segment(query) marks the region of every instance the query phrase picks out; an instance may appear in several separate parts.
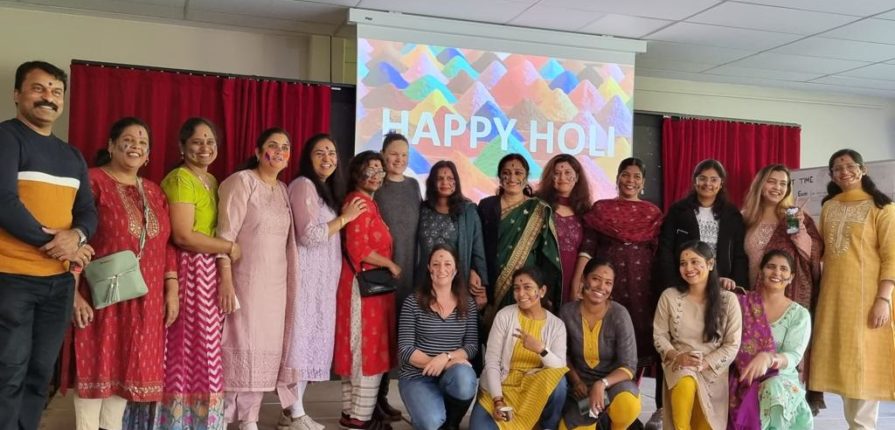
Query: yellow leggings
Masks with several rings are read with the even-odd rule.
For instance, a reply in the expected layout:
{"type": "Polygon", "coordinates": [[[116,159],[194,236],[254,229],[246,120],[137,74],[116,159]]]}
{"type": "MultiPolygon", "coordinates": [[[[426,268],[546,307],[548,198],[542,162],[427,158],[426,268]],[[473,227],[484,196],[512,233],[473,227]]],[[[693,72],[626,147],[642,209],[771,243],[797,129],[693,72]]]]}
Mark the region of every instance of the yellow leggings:
{"type": "MultiPolygon", "coordinates": [[[[637,419],[641,411],[641,400],[639,396],[635,396],[633,393],[625,391],[617,395],[610,404],[607,410],[611,423],[611,430],[625,430],[637,419]]],[[[582,426],[572,429],[568,429],[563,419],[560,424],[559,430],[596,430],[596,423],[589,426],[582,426]]]]}
{"type": "Polygon", "coordinates": [[[697,393],[697,381],[691,376],[685,376],[679,380],[675,386],[671,389],[671,412],[674,430],[712,430],[705,417],[698,400],[697,393]]]}

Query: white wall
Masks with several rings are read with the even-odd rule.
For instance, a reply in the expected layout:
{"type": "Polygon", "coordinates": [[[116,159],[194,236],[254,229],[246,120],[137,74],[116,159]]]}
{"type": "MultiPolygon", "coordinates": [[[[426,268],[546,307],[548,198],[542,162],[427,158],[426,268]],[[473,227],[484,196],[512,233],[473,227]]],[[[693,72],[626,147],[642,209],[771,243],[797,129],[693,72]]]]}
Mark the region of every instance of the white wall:
{"type": "MultiPolygon", "coordinates": [[[[105,62],[296,79],[307,79],[308,38],[303,36],[268,34],[260,32],[238,31],[219,28],[190,26],[167,23],[41,11],[11,7],[0,7],[0,73],[0,94],[9,94],[0,98],[0,121],[15,116],[15,107],[12,101],[15,68],[22,62],[35,59],[46,60],[68,71],[72,59],[91,60],[105,62]]],[[[67,111],[54,130],[62,138],[67,138],[68,116],[67,111]]]]}
{"type": "Polygon", "coordinates": [[[675,80],[643,77],[637,77],[635,84],[635,110],[647,111],[798,124],[802,126],[801,145],[801,168],[826,165],[831,154],[841,148],[849,147],[860,151],[867,161],[895,159],[895,100],[836,94],[828,94],[760,87],[675,80]]]}

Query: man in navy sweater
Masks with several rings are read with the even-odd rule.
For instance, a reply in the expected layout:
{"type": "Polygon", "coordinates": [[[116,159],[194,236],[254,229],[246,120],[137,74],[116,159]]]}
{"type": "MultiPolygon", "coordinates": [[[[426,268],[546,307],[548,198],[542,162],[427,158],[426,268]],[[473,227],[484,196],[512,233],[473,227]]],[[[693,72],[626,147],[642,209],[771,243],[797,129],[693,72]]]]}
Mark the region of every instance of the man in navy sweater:
{"type": "Polygon", "coordinates": [[[97,215],[87,174],[87,166],[80,152],[52,134],[52,126],[62,113],[67,77],[65,72],[51,64],[39,60],[21,64],[16,71],[14,97],[17,108],[16,118],[0,123],[0,430],[37,430],[49,384],[73,305],[74,278],[71,274],[88,263],[94,251],[85,243],[97,227],[97,215]]]}

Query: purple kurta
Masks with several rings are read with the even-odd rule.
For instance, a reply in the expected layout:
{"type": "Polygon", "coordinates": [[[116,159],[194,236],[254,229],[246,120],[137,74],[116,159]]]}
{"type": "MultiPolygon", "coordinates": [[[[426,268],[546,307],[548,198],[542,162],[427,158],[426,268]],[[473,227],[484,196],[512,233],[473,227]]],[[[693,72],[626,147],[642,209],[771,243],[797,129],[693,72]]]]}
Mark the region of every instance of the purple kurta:
{"type": "Polygon", "coordinates": [[[267,185],[251,169],[234,173],[219,186],[219,206],[217,236],[225,240],[235,240],[241,248],[242,256],[232,267],[234,287],[240,308],[225,318],[222,343],[225,391],[232,392],[272,391],[275,387],[282,353],[287,290],[287,245],[292,221],[285,184],[267,185]]]}
{"type": "MultiPolygon", "coordinates": [[[[336,295],[341,267],[340,234],[329,235],[327,223],[336,218],[336,213],[325,204],[311,181],[304,177],[299,177],[289,186],[289,197],[292,209],[297,261],[291,262],[297,270],[290,270],[290,286],[287,299],[286,330],[283,357],[279,379],[280,384],[293,384],[299,381],[329,381],[335,334],[336,295]]],[[[284,390],[280,389],[281,402],[291,404],[284,396],[284,390]]]]}

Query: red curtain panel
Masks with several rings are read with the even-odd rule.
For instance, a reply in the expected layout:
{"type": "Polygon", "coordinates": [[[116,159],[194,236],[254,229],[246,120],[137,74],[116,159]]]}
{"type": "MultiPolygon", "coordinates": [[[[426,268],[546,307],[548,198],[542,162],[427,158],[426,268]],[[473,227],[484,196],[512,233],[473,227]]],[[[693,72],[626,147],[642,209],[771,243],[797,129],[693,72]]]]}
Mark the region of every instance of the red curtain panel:
{"type": "Polygon", "coordinates": [[[109,129],[113,122],[124,116],[135,116],[145,121],[151,128],[150,164],[142,170],[141,175],[158,183],[169,170],[180,162],[178,133],[181,125],[189,117],[200,116],[211,120],[218,128],[218,157],[210,169],[220,181],[233,172],[235,168],[254,153],[256,139],[263,130],[270,127],[282,127],[291,135],[293,148],[289,166],[279,178],[287,183],[297,175],[298,158],[303,142],[313,134],[330,131],[331,90],[328,86],[251,78],[201,75],[171,71],[150,70],[72,63],[69,108],[70,115],[69,142],[80,149],[91,166],[97,152],[107,147],[109,129]]]}
{"type": "Polygon", "coordinates": [[[701,160],[712,158],[720,161],[727,171],[728,179],[726,184],[729,200],[736,206],[740,206],[755,173],[767,164],[780,163],[794,170],[800,167],[800,127],[793,126],[765,124],[709,119],[697,119],[666,117],[663,122],[662,140],[663,192],[665,211],[674,202],[686,196],[693,186],[692,171],[701,160]]]}

